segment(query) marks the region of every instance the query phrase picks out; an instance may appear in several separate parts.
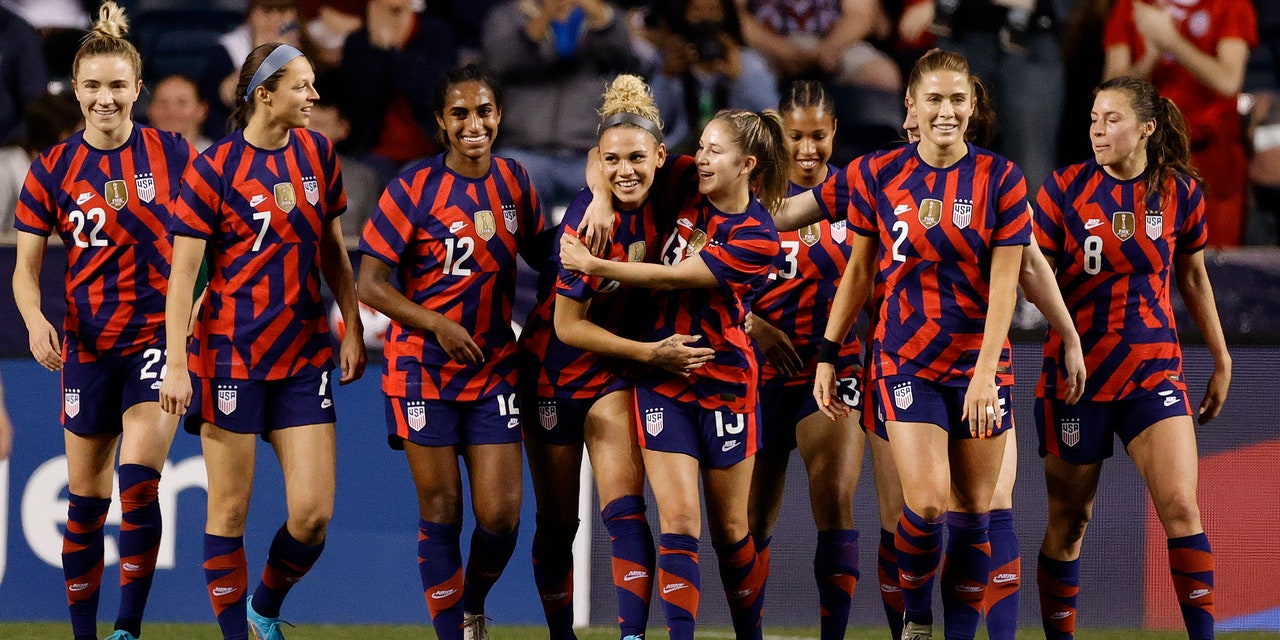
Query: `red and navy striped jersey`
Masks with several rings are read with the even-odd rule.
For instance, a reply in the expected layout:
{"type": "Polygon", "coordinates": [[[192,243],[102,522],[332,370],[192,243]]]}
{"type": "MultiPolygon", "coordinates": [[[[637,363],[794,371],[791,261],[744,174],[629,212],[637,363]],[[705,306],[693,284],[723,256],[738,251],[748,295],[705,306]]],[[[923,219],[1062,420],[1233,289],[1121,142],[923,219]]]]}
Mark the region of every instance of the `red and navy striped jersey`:
{"type": "Polygon", "coordinates": [[[674,229],[664,242],[660,252],[661,263],[673,266],[694,255],[700,256],[719,282],[717,287],[656,292],[651,302],[659,315],[645,336],[647,340],[660,340],[675,334],[702,335],[692,346],[708,347],[716,351],[714,359],[686,377],[659,370],[648,371],[637,383],[668,398],[710,409],[728,409],[738,414],[756,410],[759,371],[752,342],[745,330],[744,323],[755,299],[766,283],[780,251],[778,235],[770,213],[753,197],[744,212],[731,214],[717,210],[705,196],[697,196],[680,209],[674,229]]]}
{"type": "Polygon", "coordinates": [[[57,232],[67,249],[65,338],[69,348],[82,361],[96,360],[96,354],[111,352],[127,353],[150,345],[163,338],[164,308],[173,250],[167,230],[181,184],[181,177],[196,153],[180,136],[135,123],[130,138],[119,148],[103,151],[84,142],[82,130],[42,153],[32,165],[25,180],[16,211],[15,229],[47,237],[57,232]]]}
{"type": "MultiPolygon", "coordinates": [[[[565,270],[559,262],[559,245],[562,234],[575,235],[592,194],[584,189],[569,207],[556,238],[551,254],[558,273],[539,293],[539,299],[523,330],[520,342],[528,365],[526,382],[539,398],[590,399],[600,397],[630,384],[628,373],[636,368],[637,364],[581,350],[561,342],[554,331],[555,300],[558,294],[578,301],[589,301],[588,318],[595,324],[625,338],[640,339],[652,293],[627,287],[620,283],[565,270]]],[[[696,194],[696,167],[692,156],[671,156],[655,175],[650,198],[633,210],[615,209],[614,234],[604,256],[612,260],[636,262],[657,262],[660,245],[674,227],[674,214],[685,199],[696,194]]]]}
{"type": "Polygon", "coordinates": [[[544,229],[540,204],[524,168],[513,160],[493,156],[488,175],[475,179],[459,175],[446,166],[443,153],[408,168],[388,185],[363,233],[359,250],[388,264],[398,272],[400,289],[409,300],[434,310],[467,329],[486,359],[477,366],[454,362],[430,332],[391,321],[384,349],[386,363],[382,385],[387,396],[469,401],[515,391],[517,346],[511,326],[518,250],[531,265],[539,258],[532,255],[535,237],[544,229]]]}
{"type": "MultiPolygon", "coordinates": [[[[1131,180],[1117,180],[1092,160],[1059,169],[1047,179],[1035,203],[1036,236],[1043,253],[1056,264],[1059,285],[1080,335],[1089,374],[1083,399],[1095,401],[1119,400],[1150,393],[1165,379],[1184,389],[1181,352],[1170,300],[1171,271],[1174,255],[1198,252],[1208,243],[1203,191],[1193,179],[1179,173],[1165,180],[1159,207],[1151,207],[1156,195],[1147,196],[1145,174],[1131,180]]],[[[1061,336],[1050,329],[1045,346],[1043,371],[1037,393],[1054,395],[1065,392],[1061,336]]]]}
{"type": "MultiPolygon", "coordinates": [[[[911,375],[949,386],[967,386],[981,348],[989,300],[991,256],[994,247],[1030,244],[1031,228],[1025,182],[1020,169],[1009,160],[970,144],[964,158],[944,169],[929,166],[919,156],[914,143],[895,150],[861,157],[850,164],[841,180],[847,186],[848,222],[854,232],[879,239],[878,269],[886,290],[873,338],[873,380],[893,375],[911,375]]],[[[1014,384],[1008,340],[1003,345],[997,371],[997,383],[1002,386],[1014,384]]]]}
{"type": "Polygon", "coordinates": [[[332,361],[329,327],[321,296],[319,264],[321,238],[326,221],[346,211],[346,201],[337,154],[326,137],[300,127],[291,131],[289,143],[277,150],[263,150],[246,142],[241,130],[229,135],[198,156],[184,178],[182,196],[171,228],[173,233],[207,240],[209,284],[190,349],[190,369],[197,377],[266,380],[284,379],[308,370],[329,369],[332,361]]]}
{"type": "MultiPolygon", "coordinates": [[[[850,253],[845,219],[835,221],[825,220],[794,231],[779,231],[781,251],[778,271],[753,304],[753,314],[786,333],[806,366],[800,374],[785,377],[759,352],[762,383],[781,382],[789,386],[812,383],[817,363],[817,350],[823,338],[835,293],[848,261],[850,253]]],[[[860,364],[861,346],[852,328],[837,360],[837,371],[843,373],[860,364]]],[[[791,183],[787,196],[793,196],[810,189],[791,183]]],[[[838,173],[838,168],[828,165],[828,176],[838,173]]]]}

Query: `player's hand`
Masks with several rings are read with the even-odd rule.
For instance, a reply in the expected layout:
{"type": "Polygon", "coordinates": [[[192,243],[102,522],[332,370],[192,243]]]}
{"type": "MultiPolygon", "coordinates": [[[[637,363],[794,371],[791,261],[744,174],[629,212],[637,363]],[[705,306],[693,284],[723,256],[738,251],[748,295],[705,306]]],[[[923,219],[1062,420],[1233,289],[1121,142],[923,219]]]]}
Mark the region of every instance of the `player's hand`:
{"type": "Polygon", "coordinates": [[[28,327],[30,351],[36,361],[50,371],[58,371],[62,369],[63,361],[59,339],[56,329],[48,322],[41,319],[36,326],[28,327]]]}
{"type": "Polygon", "coordinates": [[[1001,423],[1001,409],[999,405],[998,387],[993,377],[975,376],[971,381],[965,396],[962,420],[968,422],[971,437],[982,438],[992,436],[1001,423]]]}
{"type": "Polygon", "coordinates": [[[755,317],[751,313],[753,319],[748,333],[759,345],[767,360],[784,375],[791,376],[800,373],[804,367],[804,363],[787,335],[782,331],[761,319],[755,317]]]}
{"type": "Polygon", "coordinates": [[[580,273],[586,275],[591,275],[591,268],[596,260],[586,245],[571,234],[566,233],[561,237],[560,260],[562,265],[566,270],[580,273]]]}
{"type": "Polygon", "coordinates": [[[1230,365],[1224,366],[1216,366],[1210,379],[1204,396],[1199,406],[1198,415],[1199,424],[1206,424],[1213,420],[1220,412],[1226,399],[1231,376],[1230,365]]]}
{"type": "Polygon", "coordinates": [[[193,392],[191,378],[186,367],[176,368],[172,366],[168,366],[159,392],[159,397],[162,410],[169,414],[181,417],[186,414],[192,398],[193,392]]]}
{"type": "Polygon", "coordinates": [[[615,215],[612,205],[612,197],[603,197],[597,194],[588,205],[584,213],[583,218],[576,230],[578,236],[592,254],[598,256],[603,254],[612,238],[615,215]]]}
{"type": "Polygon", "coordinates": [[[832,421],[836,421],[851,414],[852,408],[843,403],[837,391],[837,383],[834,364],[819,362],[816,368],[813,395],[816,401],[818,409],[832,421]]]}
{"type": "Polygon", "coordinates": [[[355,326],[348,326],[340,346],[339,361],[341,373],[339,384],[345,385],[361,378],[365,370],[367,362],[366,348],[363,339],[363,328],[360,323],[356,321],[355,326]]]}
{"type": "Polygon", "coordinates": [[[716,356],[714,350],[706,347],[693,347],[688,345],[702,339],[700,335],[691,335],[676,334],[658,342],[650,343],[651,353],[648,363],[686,377],[712,359],[716,356]]]}
{"type": "Polygon", "coordinates": [[[898,28],[899,37],[903,42],[914,45],[919,44],[935,17],[936,11],[934,2],[919,2],[905,9],[899,21],[898,28]]]}
{"type": "Polygon", "coordinates": [[[458,323],[442,317],[437,326],[432,329],[438,341],[452,360],[461,364],[474,365],[482,363],[485,359],[482,351],[473,339],[469,332],[458,323]]]}
{"type": "Polygon", "coordinates": [[[1066,394],[1063,399],[1069,405],[1075,405],[1083,395],[1087,377],[1087,371],[1081,346],[1078,342],[1064,350],[1064,355],[1066,374],[1066,394]]]}

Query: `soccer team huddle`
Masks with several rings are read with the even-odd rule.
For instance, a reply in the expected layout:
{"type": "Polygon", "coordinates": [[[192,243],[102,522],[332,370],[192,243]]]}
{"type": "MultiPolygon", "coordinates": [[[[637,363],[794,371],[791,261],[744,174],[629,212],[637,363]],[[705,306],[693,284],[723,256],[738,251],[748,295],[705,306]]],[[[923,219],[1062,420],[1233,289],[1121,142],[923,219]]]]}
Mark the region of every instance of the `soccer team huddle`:
{"type": "Polygon", "coordinates": [[[431,622],[441,640],[488,638],[485,598],[514,553],[527,458],[537,502],[532,569],[552,640],[573,639],[573,556],[583,451],[590,455],[602,521],[611,539],[620,639],[643,639],[655,593],[673,640],[693,639],[700,597],[699,552],[703,505],[737,639],[761,638],[771,537],[793,448],[806,465],[817,537],[813,567],[822,640],[843,638],[860,569],[852,503],[865,446],[870,448],[880,513],[877,578],[891,638],[932,639],[934,582],[941,589],[945,638],[973,638],[984,618],[991,638],[1014,638],[1022,571],[1011,512],[1015,462],[1008,332],[1019,287],[1049,320],[1034,418],[1050,497],[1036,575],[1046,638],[1074,637],[1081,546],[1101,468],[1118,435],[1143,476],[1168,539],[1170,570],[1189,638],[1213,638],[1213,557],[1196,502],[1197,457],[1193,419],[1216,417],[1229,387],[1230,362],[1205,269],[1206,213],[1181,114],[1145,80],[1120,77],[1098,87],[1090,118],[1094,158],[1054,171],[1031,202],[1020,168],[983,147],[995,133],[986,91],[959,54],[933,49],[919,59],[908,80],[904,145],[831,167],[834,104],[818,82],[792,84],[776,112],[722,111],[704,126],[695,156],[667,155],[659,113],[642,78],[621,74],[604,92],[598,138],[581,190],[558,229],[545,229],[542,206],[523,166],[491,153],[504,115],[501,88],[476,65],[452,70],[437,87],[435,114],[445,152],[412,165],[389,183],[362,234],[357,282],[338,221],[347,204],[337,155],[328,139],[306,129],[316,96],[311,62],[289,44],[254,48],[240,70],[232,133],[199,155],[181,137],[132,122],[142,69],[121,9],[107,1],[71,72],[87,126],[34,161],[17,208],[18,260],[13,289],[37,362],[61,373],[70,495],[62,564],[75,639],[95,639],[106,518],[119,451],[121,600],[112,640],[138,639],[160,540],[159,474],[179,424],[200,437],[209,480],[203,564],[214,615],[225,639],[282,639],[281,604],[322,553],[333,506],[336,472],[334,386],[361,378],[366,361],[359,302],[389,316],[383,379],[388,443],[406,454],[419,502],[418,565],[431,622]],[[258,437],[271,443],[283,471],[288,510],[252,593],[243,541],[258,437]],[[1173,275],[1216,363],[1198,410],[1189,400],[1169,294],[1173,275]],[[57,233],[68,248],[64,339],[40,311],[39,274],[48,237],[57,233]],[[539,271],[538,301],[518,340],[511,329],[517,254],[539,271]],[[347,328],[334,354],[321,294],[322,275],[347,328]],[[462,564],[462,456],[475,524],[467,564],[462,564]],[[646,481],[660,519],[656,544],[647,518],[646,481]],[[864,338],[852,329],[864,309],[871,328],[864,338]]]}

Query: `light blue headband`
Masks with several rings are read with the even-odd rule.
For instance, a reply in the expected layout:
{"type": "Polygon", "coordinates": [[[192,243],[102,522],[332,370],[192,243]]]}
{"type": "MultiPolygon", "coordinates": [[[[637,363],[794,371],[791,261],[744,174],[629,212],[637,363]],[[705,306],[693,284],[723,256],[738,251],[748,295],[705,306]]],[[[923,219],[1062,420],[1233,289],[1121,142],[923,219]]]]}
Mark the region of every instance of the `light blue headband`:
{"type": "Polygon", "coordinates": [[[299,49],[287,44],[281,44],[269,54],[254,73],[242,99],[246,102],[250,101],[254,90],[286,64],[296,58],[304,55],[299,49]]]}

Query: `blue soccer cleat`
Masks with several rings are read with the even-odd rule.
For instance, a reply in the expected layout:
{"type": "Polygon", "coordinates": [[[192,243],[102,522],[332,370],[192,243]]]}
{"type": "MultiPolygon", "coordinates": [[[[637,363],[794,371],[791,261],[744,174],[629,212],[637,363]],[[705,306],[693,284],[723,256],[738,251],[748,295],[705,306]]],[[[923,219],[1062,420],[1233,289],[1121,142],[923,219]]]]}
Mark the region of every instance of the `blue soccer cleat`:
{"type": "Polygon", "coordinates": [[[137,640],[137,638],[129,632],[124,630],[116,630],[104,640],[137,640]]]}
{"type": "Polygon", "coordinates": [[[259,614],[255,611],[252,605],[253,596],[249,596],[246,602],[247,618],[250,628],[256,640],[285,640],[280,625],[294,626],[293,625],[276,617],[266,617],[259,614]]]}

